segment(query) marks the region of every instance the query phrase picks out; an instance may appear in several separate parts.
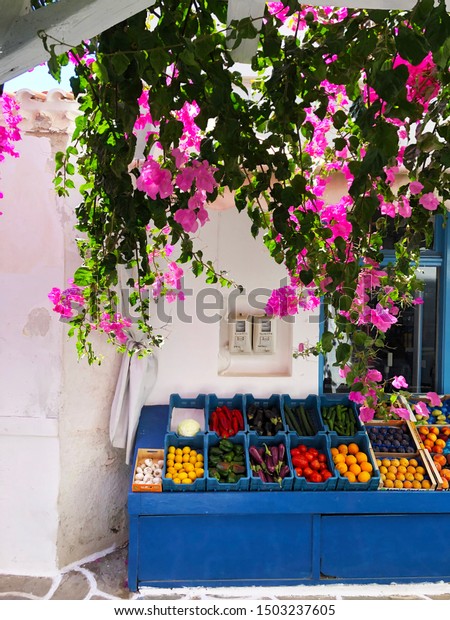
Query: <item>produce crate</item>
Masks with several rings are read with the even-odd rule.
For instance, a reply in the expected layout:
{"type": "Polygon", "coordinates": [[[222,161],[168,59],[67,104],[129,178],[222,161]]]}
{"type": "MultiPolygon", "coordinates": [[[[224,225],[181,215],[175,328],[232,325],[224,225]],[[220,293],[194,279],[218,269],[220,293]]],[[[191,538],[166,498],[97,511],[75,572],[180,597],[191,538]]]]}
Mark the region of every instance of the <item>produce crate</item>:
{"type": "Polygon", "coordinates": [[[206,438],[205,434],[198,434],[193,437],[181,437],[174,433],[167,433],[165,437],[164,463],[163,478],[163,491],[189,492],[196,491],[202,491],[206,490],[207,456],[206,449],[206,438]],[[172,479],[166,477],[167,469],[167,460],[168,448],[175,445],[175,448],[182,448],[188,445],[190,448],[202,453],[204,457],[204,474],[202,478],[198,478],[190,484],[174,483],[172,479]]]}
{"type": "Polygon", "coordinates": [[[264,431],[260,432],[254,428],[254,426],[247,413],[251,405],[255,405],[259,408],[268,409],[276,409],[282,421],[282,427],[279,432],[287,432],[284,414],[282,410],[282,402],[281,395],[275,394],[272,395],[268,398],[257,398],[250,394],[245,394],[245,410],[247,422],[247,427],[249,432],[254,432],[261,436],[265,436],[264,431]]]}
{"type": "Polygon", "coordinates": [[[206,417],[206,429],[208,433],[213,433],[218,436],[219,435],[210,429],[210,419],[211,415],[216,408],[225,406],[232,410],[233,409],[238,409],[242,414],[244,423],[244,427],[243,431],[237,431],[240,432],[248,432],[248,426],[246,421],[245,406],[245,398],[243,394],[237,394],[230,398],[224,398],[218,397],[214,394],[208,394],[206,397],[205,413],[206,417]]]}
{"type": "Polygon", "coordinates": [[[405,454],[415,454],[419,449],[423,448],[420,443],[420,439],[414,424],[407,420],[386,422],[382,425],[378,424],[366,423],[365,428],[375,454],[392,454],[397,456],[401,456],[405,454]],[[395,435],[396,431],[400,431],[402,435],[395,435]],[[407,446],[404,442],[409,441],[407,446]]]}
{"type": "Polygon", "coordinates": [[[355,403],[351,401],[346,394],[335,394],[333,395],[323,395],[318,397],[320,417],[322,424],[326,432],[335,434],[341,437],[349,437],[358,432],[363,431],[363,425],[359,417],[359,413],[355,403]],[[354,432],[349,434],[341,434],[335,430],[335,427],[331,428],[329,424],[324,420],[323,411],[323,407],[330,407],[338,405],[343,405],[349,408],[354,418],[354,432]]]}
{"type": "MultiPolygon", "coordinates": [[[[243,448],[246,472],[243,478],[234,483],[221,482],[209,474],[209,458],[208,461],[208,469],[205,469],[206,481],[206,489],[209,491],[248,491],[250,484],[250,469],[248,455],[248,450],[247,435],[243,433],[240,433],[228,439],[231,443],[241,445],[243,448]]],[[[208,454],[210,449],[218,446],[221,440],[221,438],[215,433],[208,433],[206,436],[206,447],[208,454]]]]}
{"type": "Polygon", "coordinates": [[[438,470],[432,456],[428,451],[424,450],[423,453],[423,458],[427,463],[429,471],[431,475],[434,479],[436,484],[435,490],[449,490],[449,487],[447,485],[444,489],[444,482],[442,476],[438,470]]]}
{"type": "Polygon", "coordinates": [[[368,437],[364,432],[359,432],[353,437],[343,437],[333,433],[329,434],[330,444],[330,450],[337,447],[341,444],[349,445],[351,443],[356,443],[362,452],[366,454],[373,468],[372,476],[368,482],[350,482],[346,477],[342,475],[334,468],[337,478],[336,490],[353,491],[378,490],[380,480],[380,475],[368,437]]]}
{"type": "Polygon", "coordinates": [[[293,473],[293,490],[304,491],[331,491],[336,489],[337,483],[337,473],[335,470],[330,451],[330,437],[322,433],[313,437],[302,437],[292,434],[288,434],[288,451],[289,465],[293,473]],[[305,477],[299,477],[296,473],[292,461],[290,450],[302,444],[309,448],[313,447],[326,455],[327,459],[327,465],[330,472],[335,474],[330,478],[323,482],[316,483],[307,481],[305,477]]]}
{"type": "Polygon", "coordinates": [[[450,424],[450,395],[446,395],[440,396],[442,402],[442,406],[431,406],[428,399],[423,396],[417,395],[413,395],[407,403],[410,408],[416,403],[420,401],[425,402],[429,413],[429,417],[425,419],[418,419],[418,424],[424,423],[424,424],[436,426],[444,426],[450,424]],[[445,416],[445,421],[443,418],[439,419],[437,417],[437,413],[442,416],[445,416]]]}
{"type": "Polygon", "coordinates": [[[162,483],[153,483],[140,481],[136,479],[136,476],[138,467],[143,469],[149,465],[144,462],[150,459],[153,461],[164,461],[164,449],[149,449],[139,448],[137,452],[136,460],[134,464],[132,488],[133,492],[162,492],[162,483]]]}
{"type": "Polygon", "coordinates": [[[310,395],[305,399],[294,399],[284,393],[281,398],[282,409],[287,431],[295,435],[304,437],[313,436],[320,432],[324,432],[325,429],[322,418],[319,411],[319,401],[317,395],[310,395]],[[286,413],[285,408],[285,404],[291,409],[303,406],[308,415],[308,419],[312,426],[314,431],[313,435],[305,435],[304,433],[300,433],[294,428],[293,428],[289,422],[289,417],[286,413]]]}
{"type": "Polygon", "coordinates": [[[178,425],[181,421],[188,419],[195,419],[199,424],[202,432],[206,432],[207,429],[205,417],[206,394],[200,394],[195,398],[186,398],[182,397],[178,394],[171,394],[169,402],[169,414],[167,430],[168,433],[176,433],[178,425]]]}
{"type": "MultiPolygon", "coordinates": [[[[426,451],[420,450],[416,455],[403,455],[400,457],[412,464],[414,463],[414,467],[421,467],[426,471],[422,474],[426,480],[428,480],[430,485],[429,488],[418,488],[410,487],[406,488],[386,487],[384,482],[380,476],[379,489],[385,491],[414,491],[435,490],[437,483],[437,479],[438,473],[433,464],[431,463],[426,451]]],[[[396,465],[399,463],[399,459],[392,455],[384,455],[379,455],[378,459],[382,462],[380,468],[384,475],[388,475],[384,472],[383,467],[389,467],[385,463],[389,462],[396,467],[401,465],[396,465]]],[[[395,484],[395,480],[391,482],[395,484]]],[[[395,475],[395,472],[390,472],[395,475]]]]}
{"type": "Polygon", "coordinates": [[[284,444],[286,448],[286,456],[285,460],[290,470],[288,474],[281,482],[281,484],[277,482],[263,482],[250,468],[250,491],[290,491],[293,487],[294,478],[291,465],[289,461],[288,448],[288,436],[283,433],[279,433],[275,436],[269,437],[262,437],[256,433],[250,432],[248,435],[248,447],[253,446],[261,447],[265,444],[269,447],[275,445],[284,444]]]}

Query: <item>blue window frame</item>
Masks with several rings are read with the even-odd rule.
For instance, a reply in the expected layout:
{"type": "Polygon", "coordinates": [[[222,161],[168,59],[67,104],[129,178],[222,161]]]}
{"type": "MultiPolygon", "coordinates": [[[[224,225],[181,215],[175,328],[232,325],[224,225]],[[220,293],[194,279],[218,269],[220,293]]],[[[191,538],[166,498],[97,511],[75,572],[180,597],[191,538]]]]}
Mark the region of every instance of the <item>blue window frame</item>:
{"type": "MultiPolygon", "coordinates": [[[[434,245],[433,249],[422,252],[417,276],[425,281],[423,293],[424,303],[408,309],[402,314],[402,323],[390,329],[388,333],[388,347],[381,354],[376,366],[386,379],[400,373],[405,376],[412,391],[419,392],[436,391],[440,393],[449,393],[450,386],[450,227],[442,225],[442,218],[436,218],[434,245]]],[[[325,393],[348,390],[339,377],[337,368],[332,366],[333,354],[324,359],[322,355],[319,362],[319,393],[325,393]]],[[[388,250],[384,253],[386,262],[393,257],[393,252],[388,250]]],[[[322,307],[320,321],[322,331],[325,326],[325,319],[322,307]]]]}

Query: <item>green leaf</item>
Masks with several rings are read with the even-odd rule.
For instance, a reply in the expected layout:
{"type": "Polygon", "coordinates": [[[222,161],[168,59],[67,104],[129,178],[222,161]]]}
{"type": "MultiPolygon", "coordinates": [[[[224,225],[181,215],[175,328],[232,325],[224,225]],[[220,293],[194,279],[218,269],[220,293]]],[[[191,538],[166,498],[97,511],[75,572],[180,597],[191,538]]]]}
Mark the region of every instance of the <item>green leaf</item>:
{"type": "Polygon", "coordinates": [[[395,37],[397,49],[401,57],[414,65],[418,65],[425,57],[428,54],[429,50],[426,45],[425,39],[411,28],[399,24],[397,37],[395,37]]]}
{"type": "Polygon", "coordinates": [[[111,61],[115,71],[120,76],[126,71],[129,66],[131,61],[129,55],[121,53],[113,54],[111,61]]]}
{"type": "Polygon", "coordinates": [[[351,351],[351,347],[349,344],[345,343],[339,343],[339,344],[336,349],[336,361],[340,364],[342,364],[348,361],[350,357],[351,351]]]}
{"type": "Polygon", "coordinates": [[[81,287],[87,286],[93,282],[93,275],[90,269],[86,267],[80,267],[75,271],[74,278],[74,284],[81,287]]]}
{"type": "Polygon", "coordinates": [[[109,81],[109,75],[106,66],[98,60],[93,62],[90,66],[91,71],[102,81],[106,83],[110,82],[109,81]]]}
{"type": "Polygon", "coordinates": [[[333,349],[334,343],[334,337],[332,333],[328,331],[325,331],[322,336],[321,341],[322,346],[323,350],[325,353],[329,353],[333,349]]]}

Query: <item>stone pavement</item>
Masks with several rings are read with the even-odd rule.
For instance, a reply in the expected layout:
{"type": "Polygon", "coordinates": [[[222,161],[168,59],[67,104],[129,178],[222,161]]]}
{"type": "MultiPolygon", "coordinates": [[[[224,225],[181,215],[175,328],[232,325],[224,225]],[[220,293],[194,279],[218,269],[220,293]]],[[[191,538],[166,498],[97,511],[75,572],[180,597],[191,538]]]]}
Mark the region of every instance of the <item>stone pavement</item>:
{"type": "Polygon", "coordinates": [[[269,600],[340,600],[347,599],[382,600],[441,599],[450,600],[450,583],[428,583],[379,585],[375,584],[363,585],[336,585],[267,587],[233,587],[211,588],[195,587],[171,589],[167,588],[144,588],[138,593],[131,593],[127,586],[127,546],[107,550],[102,554],[97,554],[67,567],[54,577],[17,576],[0,574],[0,600],[139,600],[212,600],[216,599],[269,600]]]}

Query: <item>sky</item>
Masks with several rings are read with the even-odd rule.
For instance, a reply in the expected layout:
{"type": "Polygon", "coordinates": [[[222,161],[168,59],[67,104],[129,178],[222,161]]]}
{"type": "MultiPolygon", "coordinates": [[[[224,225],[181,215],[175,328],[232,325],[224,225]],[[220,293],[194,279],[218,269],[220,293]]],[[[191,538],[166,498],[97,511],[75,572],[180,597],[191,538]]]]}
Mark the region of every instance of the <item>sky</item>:
{"type": "Polygon", "coordinates": [[[71,91],[69,80],[73,73],[73,66],[70,64],[62,69],[62,80],[59,84],[49,73],[46,65],[41,65],[37,67],[32,71],[28,71],[21,75],[5,83],[5,91],[10,93],[15,92],[21,89],[27,89],[38,92],[47,91],[54,89],[59,89],[65,91],[71,91]]]}

